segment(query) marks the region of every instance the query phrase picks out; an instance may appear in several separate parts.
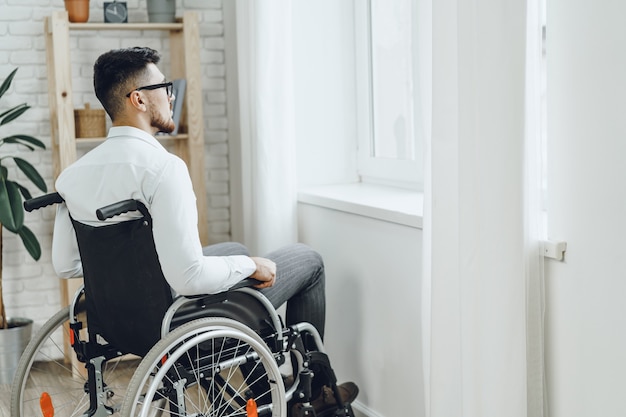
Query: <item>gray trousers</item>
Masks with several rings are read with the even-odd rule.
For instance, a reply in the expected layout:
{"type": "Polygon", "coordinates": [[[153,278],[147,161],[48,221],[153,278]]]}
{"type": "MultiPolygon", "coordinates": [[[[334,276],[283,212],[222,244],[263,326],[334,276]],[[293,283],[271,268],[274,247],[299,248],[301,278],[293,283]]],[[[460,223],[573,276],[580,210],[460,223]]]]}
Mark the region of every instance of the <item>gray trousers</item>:
{"type": "MultiPolygon", "coordinates": [[[[286,324],[289,325],[305,321],[310,323],[316,328],[323,340],[325,323],[325,277],[323,260],[319,254],[304,244],[292,244],[271,252],[263,256],[274,261],[277,267],[276,279],[274,285],[261,291],[277,309],[286,302],[286,324]]],[[[232,242],[213,244],[202,249],[205,256],[250,255],[248,250],[243,244],[232,242]]]]}

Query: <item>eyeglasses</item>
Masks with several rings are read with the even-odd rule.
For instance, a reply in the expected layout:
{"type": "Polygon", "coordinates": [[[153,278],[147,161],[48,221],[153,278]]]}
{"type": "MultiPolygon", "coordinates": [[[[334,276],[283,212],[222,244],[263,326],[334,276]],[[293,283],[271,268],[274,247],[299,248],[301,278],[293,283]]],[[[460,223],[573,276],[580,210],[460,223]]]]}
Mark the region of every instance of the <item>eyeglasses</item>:
{"type": "Polygon", "coordinates": [[[173,92],[173,83],[171,82],[166,82],[168,83],[163,83],[145,86],[139,87],[130,92],[125,96],[129,98],[133,91],[148,90],[153,90],[165,87],[168,97],[171,97],[173,92]]]}

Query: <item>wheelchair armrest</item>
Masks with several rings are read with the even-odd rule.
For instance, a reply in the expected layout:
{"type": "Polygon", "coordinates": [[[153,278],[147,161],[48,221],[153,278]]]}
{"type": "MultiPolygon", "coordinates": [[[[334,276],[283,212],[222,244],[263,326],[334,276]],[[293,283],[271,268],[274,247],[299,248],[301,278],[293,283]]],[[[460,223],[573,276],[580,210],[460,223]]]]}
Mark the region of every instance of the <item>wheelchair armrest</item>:
{"type": "Polygon", "coordinates": [[[256,279],[248,277],[239,282],[228,289],[227,291],[229,291],[241,288],[248,287],[253,287],[253,286],[261,283],[263,281],[260,281],[256,279]]]}
{"type": "MultiPolygon", "coordinates": [[[[162,322],[161,333],[162,337],[170,331],[172,325],[176,326],[193,319],[201,317],[207,317],[206,306],[216,305],[228,300],[240,299],[240,294],[247,294],[257,301],[257,305],[262,305],[265,312],[273,312],[270,317],[273,328],[276,332],[278,339],[282,339],[282,324],[271,302],[264,296],[262,292],[253,287],[261,281],[251,278],[246,278],[225,291],[219,293],[213,294],[178,296],[174,301],[166,313],[162,322]]],[[[218,315],[218,317],[231,317],[228,315],[218,315]]]]}
{"type": "Polygon", "coordinates": [[[261,283],[261,281],[248,277],[235,284],[228,289],[222,292],[214,294],[200,294],[180,296],[178,297],[183,297],[187,299],[193,300],[201,298],[217,296],[227,293],[230,291],[236,290],[241,288],[252,287],[256,285],[261,283]]]}

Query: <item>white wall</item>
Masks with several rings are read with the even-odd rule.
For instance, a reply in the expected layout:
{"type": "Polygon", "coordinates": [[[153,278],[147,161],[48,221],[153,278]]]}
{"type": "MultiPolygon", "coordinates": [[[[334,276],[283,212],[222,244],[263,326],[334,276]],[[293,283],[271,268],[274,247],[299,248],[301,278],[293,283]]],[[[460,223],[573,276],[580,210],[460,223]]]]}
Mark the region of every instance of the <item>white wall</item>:
{"type": "Polygon", "coordinates": [[[325,343],[339,381],[353,380],[362,389],[354,408],[369,417],[382,416],[392,417],[401,416],[419,417],[424,415],[424,394],[422,360],[421,298],[422,230],[307,204],[299,204],[299,239],[317,249],[324,258],[326,270],[327,320],[325,343]]]}
{"type": "Polygon", "coordinates": [[[548,187],[549,237],[567,240],[568,245],[565,262],[546,262],[546,355],[550,417],[626,416],[624,393],[626,369],[626,306],[626,263],[624,237],[626,233],[626,193],[624,189],[626,146],[626,26],[623,21],[626,14],[626,2],[603,0],[591,2],[574,2],[566,0],[547,0],[548,111],[548,187]]]}

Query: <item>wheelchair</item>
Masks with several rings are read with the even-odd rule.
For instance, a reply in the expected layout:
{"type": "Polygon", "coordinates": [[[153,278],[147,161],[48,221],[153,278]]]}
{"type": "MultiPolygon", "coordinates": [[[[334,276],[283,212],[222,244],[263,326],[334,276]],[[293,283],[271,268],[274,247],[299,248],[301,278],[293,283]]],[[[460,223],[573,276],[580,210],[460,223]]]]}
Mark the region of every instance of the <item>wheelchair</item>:
{"type": "MultiPolygon", "coordinates": [[[[351,405],[342,403],[335,375],[317,330],[309,322],[285,326],[273,306],[262,293],[251,287],[256,282],[248,278],[224,293],[187,297],[174,297],[161,271],[152,235],[152,221],[149,211],[139,200],[125,200],[100,209],[95,213],[101,221],[127,212],[133,219],[94,227],[72,220],[83,265],[84,283],[69,304],[50,319],[33,338],[20,359],[12,387],[11,415],[19,417],[36,416],[52,417],[67,416],[101,417],[116,414],[123,416],[252,417],[262,416],[285,417],[354,417],[351,405]],[[311,402],[320,383],[331,388],[336,404],[316,414],[311,402]]],[[[64,201],[57,192],[25,201],[27,212],[64,201]]]]}

